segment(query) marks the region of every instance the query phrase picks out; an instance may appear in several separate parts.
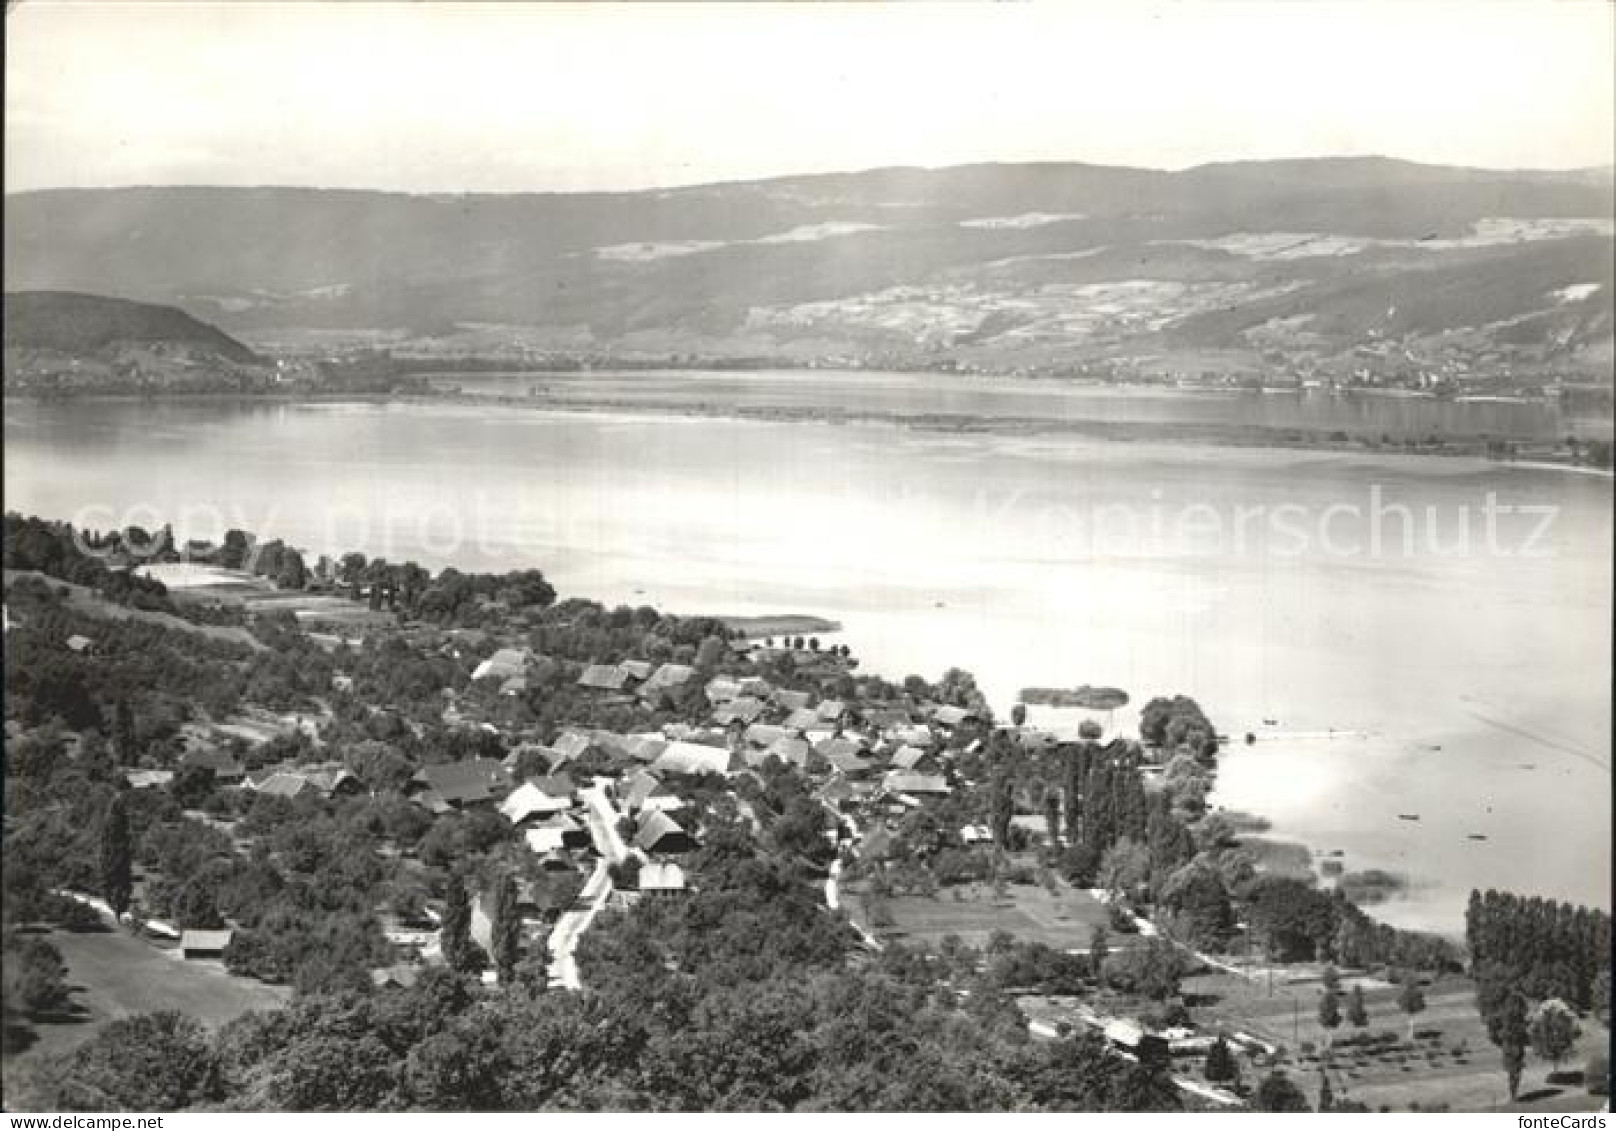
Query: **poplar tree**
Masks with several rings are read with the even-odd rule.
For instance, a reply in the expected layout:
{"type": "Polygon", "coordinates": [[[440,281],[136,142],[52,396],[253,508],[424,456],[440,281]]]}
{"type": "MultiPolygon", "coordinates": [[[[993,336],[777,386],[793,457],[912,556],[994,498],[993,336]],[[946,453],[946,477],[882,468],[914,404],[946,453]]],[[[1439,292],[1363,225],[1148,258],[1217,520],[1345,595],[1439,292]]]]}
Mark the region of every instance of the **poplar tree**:
{"type": "Polygon", "coordinates": [[[129,906],[132,893],[132,873],[133,855],[132,840],[124,798],[120,795],[114,799],[105,819],[101,842],[102,888],[104,897],[117,918],[121,918],[129,906]]]}

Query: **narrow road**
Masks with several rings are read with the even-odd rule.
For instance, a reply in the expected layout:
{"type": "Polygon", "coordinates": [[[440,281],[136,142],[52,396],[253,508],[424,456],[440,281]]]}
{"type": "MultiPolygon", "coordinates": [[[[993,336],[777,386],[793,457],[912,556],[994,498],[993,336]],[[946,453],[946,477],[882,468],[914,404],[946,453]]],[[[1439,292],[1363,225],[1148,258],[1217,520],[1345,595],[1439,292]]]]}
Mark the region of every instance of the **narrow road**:
{"type": "Polygon", "coordinates": [[[629,856],[629,850],[616,829],[621,814],[606,793],[603,783],[598,781],[578,791],[585,804],[585,820],[599,858],[594,871],[579,895],[576,907],[560,915],[549,939],[551,959],[550,975],[552,984],[573,990],[582,989],[582,983],[576,961],[576,950],[579,940],[611,897],[613,889],[609,868],[622,862],[629,856]]]}
{"type": "Polygon", "coordinates": [[[598,779],[594,784],[579,790],[586,807],[586,821],[597,852],[610,864],[620,864],[627,858],[629,851],[616,828],[622,814],[606,794],[604,785],[598,779]]]}
{"type": "Polygon", "coordinates": [[[575,991],[583,988],[576,961],[576,948],[582,935],[605,905],[613,890],[607,862],[601,858],[578,898],[586,906],[565,912],[558,920],[549,939],[551,959],[550,974],[551,984],[575,991]]]}

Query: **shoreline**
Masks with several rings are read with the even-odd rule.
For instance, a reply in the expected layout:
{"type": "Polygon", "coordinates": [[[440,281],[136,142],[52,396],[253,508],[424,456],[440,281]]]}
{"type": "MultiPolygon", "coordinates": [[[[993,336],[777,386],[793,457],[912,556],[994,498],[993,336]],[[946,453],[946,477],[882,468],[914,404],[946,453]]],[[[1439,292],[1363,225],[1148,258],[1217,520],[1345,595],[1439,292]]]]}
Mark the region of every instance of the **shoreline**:
{"type": "MultiPolygon", "coordinates": [[[[1069,437],[1116,442],[1197,444],[1218,447],[1445,458],[1470,458],[1489,466],[1568,472],[1616,480],[1616,470],[1589,465],[1540,459],[1514,461],[1488,457],[1487,438],[1477,435],[1454,436],[1433,446],[1420,440],[1382,444],[1377,437],[1348,435],[1344,430],[1295,428],[1256,424],[1053,419],[1045,416],[976,416],[948,413],[917,413],[804,405],[742,405],[642,397],[561,397],[440,391],[432,393],[184,393],[156,397],[125,393],[91,393],[69,397],[44,397],[27,393],[5,394],[18,402],[242,403],[286,406],[351,404],[385,406],[492,408],[586,415],[635,414],[772,424],[809,424],[899,428],[928,434],[1009,437],[1069,437]]],[[[1524,438],[1516,443],[1548,443],[1524,438]]]]}

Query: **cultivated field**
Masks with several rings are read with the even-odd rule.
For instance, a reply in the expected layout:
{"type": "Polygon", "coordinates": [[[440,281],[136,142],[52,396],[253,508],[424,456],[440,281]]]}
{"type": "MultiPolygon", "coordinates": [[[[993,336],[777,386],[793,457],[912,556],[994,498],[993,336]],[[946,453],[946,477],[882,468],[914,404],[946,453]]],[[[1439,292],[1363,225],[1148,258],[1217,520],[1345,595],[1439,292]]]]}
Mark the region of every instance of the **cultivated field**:
{"type": "Polygon", "coordinates": [[[290,612],[306,625],[311,622],[327,623],[347,628],[360,628],[370,624],[393,623],[391,613],[374,611],[362,603],[340,595],[277,589],[271,581],[247,572],[192,562],[175,562],[142,566],[139,572],[163,583],[174,601],[183,603],[188,601],[240,605],[254,613],[290,612]]]}
{"type": "MultiPolygon", "coordinates": [[[[1334,1032],[1335,1048],[1327,1051],[1329,1036],[1316,1018],[1322,986],[1315,980],[1274,984],[1219,972],[1185,980],[1185,993],[1203,996],[1204,1006],[1196,1011],[1198,1021],[1244,1031],[1288,1050],[1287,1070],[1310,1094],[1317,1091],[1321,1072],[1328,1072],[1335,1096],[1349,1096],[1375,1109],[1407,1110],[1414,1103],[1426,1107],[1445,1105],[1455,1111],[1486,1110],[1504,1105],[1509,1101],[1499,1051],[1490,1041],[1475,1005],[1473,984],[1466,978],[1452,977],[1425,988],[1426,1008],[1414,1016],[1414,1039],[1410,1041],[1408,1018],[1397,1006],[1397,990],[1377,980],[1363,983],[1370,1024],[1360,1031],[1344,1021],[1334,1032]]],[[[1577,1076],[1587,1053],[1609,1041],[1606,1029],[1588,1021],[1581,1048],[1564,1062],[1570,1083],[1549,1083],[1550,1066],[1529,1056],[1520,1091],[1527,1111],[1554,1104],[1558,1110],[1596,1110],[1603,1100],[1587,1095],[1577,1076]]],[[[1342,990],[1349,990],[1356,979],[1346,974],[1342,990]]]]}

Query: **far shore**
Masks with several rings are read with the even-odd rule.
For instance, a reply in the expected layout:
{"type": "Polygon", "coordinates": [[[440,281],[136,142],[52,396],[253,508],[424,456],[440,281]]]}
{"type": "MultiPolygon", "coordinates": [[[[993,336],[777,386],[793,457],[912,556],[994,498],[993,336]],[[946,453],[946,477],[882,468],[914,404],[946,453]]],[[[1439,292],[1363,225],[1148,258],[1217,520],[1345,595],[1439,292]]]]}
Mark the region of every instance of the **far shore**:
{"type": "Polygon", "coordinates": [[[800,614],[778,614],[774,615],[719,615],[715,617],[731,630],[744,633],[747,639],[776,636],[839,632],[843,628],[839,622],[812,615],[800,614]]]}
{"type": "MultiPolygon", "coordinates": [[[[755,422],[894,427],[930,433],[1008,437],[1073,437],[1120,442],[1158,442],[1230,447],[1472,459],[1485,465],[1571,472],[1612,480],[1613,470],[1547,459],[1501,460],[1487,456],[1487,436],[1446,436],[1435,445],[1416,440],[1383,444],[1377,436],[1347,434],[1343,431],[1197,422],[1058,420],[1045,417],[978,416],[940,413],[907,413],[807,405],[745,405],[632,396],[612,398],[482,394],[443,390],[430,393],[377,393],[297,392],[254,394],[226,393],[184,393],[150,397],[126,393],[86,394],[63,398],[40,398],[24,394],[7,394],[18,400],[68,400],[126,402],[403,405],[428,407],[445,405],[554,413],[648,415],[755,422]]],[[[1530,444],[1547,442],[1521,439],[1514,442],[1530,444]]]]}

